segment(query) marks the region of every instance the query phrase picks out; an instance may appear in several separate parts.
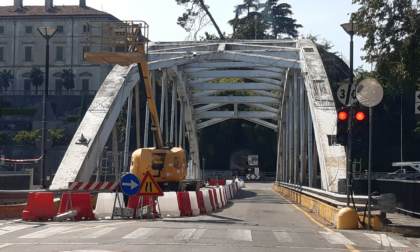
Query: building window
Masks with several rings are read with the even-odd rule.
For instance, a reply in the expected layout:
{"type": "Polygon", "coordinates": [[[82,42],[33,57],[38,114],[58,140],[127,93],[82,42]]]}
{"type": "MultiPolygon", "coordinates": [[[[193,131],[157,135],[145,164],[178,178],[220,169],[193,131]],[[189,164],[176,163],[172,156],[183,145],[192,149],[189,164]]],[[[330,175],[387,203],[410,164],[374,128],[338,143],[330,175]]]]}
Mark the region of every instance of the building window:
{"type": "Polygon", "coordinates": [[[56,32],[59,33],[63,33],[64,29],[64,27],[62,26],[57,26],[56,32]]]}
{"type": "Polygon", "coordinates": [[[0,47],[0,62],[4,61],[4,47],[0,47]]]}
{"type": "Polygon", "coordinates": [[[62,79],[56,79],[55,82],[55,86],[56,94],[61,94],[63,82],[62,83],[62,79]]]}
{"type": "Polygon", "coordinates": [[[87,93],[89,90],[89,79],[82,79],[82,93],[87,93]]]}
{"type": "Polygon", "coordinates": [[[86,52],[90,52],[90,46],[83,46],[83,52],[82,59],[85,60],[87,60],[85,58],[85,54],[86,52]]]}
{"type": "Polygon", "coordinates": [[[4,26],[0,26],[0,34],[4,34],[5,32],[4,26]]]}
{"type": "Polygon", "coordinates": [[[25,50],[25,56],[24,61],[32,61],[32,47],[25,47],[24,50],[25,48],[24,52],[25,50]]]}
{"type": "Polygon", "coordinates": [[[25,94],[29,94],[29,93],[31,89],[31,80],[29,79],[24,79],[24,92],[25,94]]]}
{"type": "Polygon", "coordinates": [[[89,32],[90,32],[90,26],[84,25],[83,27],[83,31],[84,33],[89,32]]]}
{"type": "Polygon", "coordinates": [[[61,46],[57,47],[56,48],[56,59],[57,61],[61,61],[65,60],[63,58],[63,47],[61,46]]]}
{"type": "Polygon", "coordinates": [[[26,28],[25,29],[27,34],[33,33],[32,32],[32,26],[26,26],[26,28]]]}

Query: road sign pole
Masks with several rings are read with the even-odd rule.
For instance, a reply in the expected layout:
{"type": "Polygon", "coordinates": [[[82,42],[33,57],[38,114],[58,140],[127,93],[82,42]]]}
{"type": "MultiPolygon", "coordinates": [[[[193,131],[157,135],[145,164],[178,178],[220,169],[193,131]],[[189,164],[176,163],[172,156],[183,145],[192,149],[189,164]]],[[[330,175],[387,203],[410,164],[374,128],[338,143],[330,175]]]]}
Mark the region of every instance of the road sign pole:
{"type": "Polygon", "coordinates": [[[368,171],[368,223],[367,227],[369,231],[370,230],[371,210],[371,166],[372,146],[372,116],[373,110],[371,106],[369,109],[369,152],[368,171]]]}

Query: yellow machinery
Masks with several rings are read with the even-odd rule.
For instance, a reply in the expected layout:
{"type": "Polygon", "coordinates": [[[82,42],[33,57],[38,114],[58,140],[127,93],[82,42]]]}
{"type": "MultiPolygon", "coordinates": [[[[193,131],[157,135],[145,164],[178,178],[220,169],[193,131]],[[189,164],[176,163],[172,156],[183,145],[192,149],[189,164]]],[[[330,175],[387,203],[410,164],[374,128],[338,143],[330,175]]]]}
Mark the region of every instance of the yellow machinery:
{"type": "Polygon", "coordinates": [[[165,189],[178,189],[179,182],[185,179],[187,172],[187,164],[184,150],[181,148],[173,148],[165,147],[163,143],[163,139],[160,127],[156,104],[152,94],[147,62],[148,24],[142,21],[136,22],[107,22],[88,22],[87,27],[88,33],[86,41],[86,46],[85,59],[91,62],[111,64],[117,64],[125,66],[137,63],[139,70],[140,80],[145,86],[152,122],[152,127],[157,146],[156,148],[141,148],[136,150],[132,155],[132,159],[130,167],[130,172],[142,180],[146,172],[149,171],[157,182],[165,189]]]}

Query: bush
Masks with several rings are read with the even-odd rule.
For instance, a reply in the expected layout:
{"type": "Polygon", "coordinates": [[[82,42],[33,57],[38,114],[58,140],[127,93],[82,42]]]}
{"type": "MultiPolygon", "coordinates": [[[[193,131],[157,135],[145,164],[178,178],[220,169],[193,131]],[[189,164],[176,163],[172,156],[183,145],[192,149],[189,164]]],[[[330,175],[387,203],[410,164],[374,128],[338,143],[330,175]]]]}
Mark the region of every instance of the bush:
{"type": "Polygon", "coordinates": [[[56,130],[47,130],[52,134],[53,138],[53,145],[63,145],[68,144],[68,140],[65,136],[64,133],[64,129],[58,129],[56,130]]]}
{"type": "Polygon", "coordinates": [[[34,116],[37,110],[38,109],[34,109],[16,108],[2,108],[1,114],[4,115],[19,115],[34,116]]]}
{"type": "Polygon", "coordinates": [[[75,115],[70,115],[70,117],[69,115],[67,119],[68,121],[69,122],[78,122],[78,121],[80,117],[81,116],[75,115]]]}
{"type": "Polygon", "coordinates": [[[26,146],[30,146],[35,144],[35,135],[41,130],[36,130],[31,132],[25,131],[21,130],[23,131],[19,131],[17,135],[13,138],[13,140],[16,144],[26,146]]]}
{"type": "MultiPolygon", "coordinates": [[[[30,146],[35,145],[35,137],[38,132],[40,132],[40,130],[36,130],[31,132],[25,131],[20,131],[13,139],[13,140],[16,144],[26,146],[30,146]]],[[[68,144],[68,140],[65,136],[64,133],[64,129],[59,129],[57,130],[48,130],[51,134],[53,137],[53,145],[63,145],[68,144]]]]}

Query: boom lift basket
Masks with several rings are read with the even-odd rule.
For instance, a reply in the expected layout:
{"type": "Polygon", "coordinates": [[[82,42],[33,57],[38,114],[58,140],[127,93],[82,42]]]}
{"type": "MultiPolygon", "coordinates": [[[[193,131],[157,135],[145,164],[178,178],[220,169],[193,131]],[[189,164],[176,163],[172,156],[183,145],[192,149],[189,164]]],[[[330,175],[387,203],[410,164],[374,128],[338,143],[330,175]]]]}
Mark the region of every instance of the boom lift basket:
{"type": "Polygon", "coordinates": [[[127,66],[136,63],[142,63],[146,62],[147,49],[148,43],[149,27],[147,23],[143,21],[99,21],[95,22],[87,22],[86,29],[86,46],[84,50],[84,58],[92,63],[117,64],[123,66],[127,66]]]}

